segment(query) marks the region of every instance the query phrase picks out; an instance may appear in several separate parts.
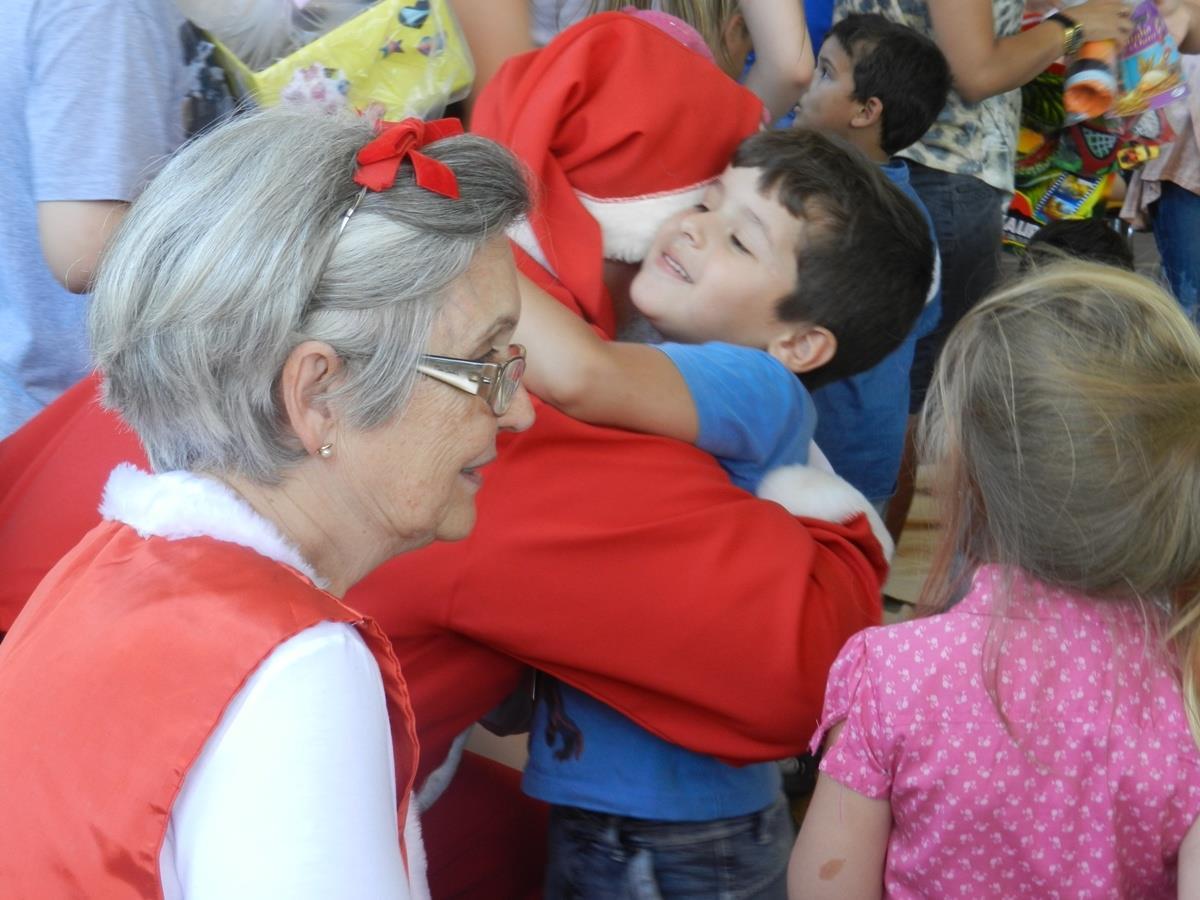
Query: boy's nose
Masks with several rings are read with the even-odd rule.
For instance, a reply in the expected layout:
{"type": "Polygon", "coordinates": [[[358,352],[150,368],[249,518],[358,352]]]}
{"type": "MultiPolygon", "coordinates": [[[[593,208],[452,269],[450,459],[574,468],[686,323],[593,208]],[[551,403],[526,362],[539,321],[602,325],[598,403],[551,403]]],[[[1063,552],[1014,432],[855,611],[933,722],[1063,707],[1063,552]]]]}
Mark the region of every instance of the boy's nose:
{"type": "Polygon", "coordinates": [[[682,219],[680,223],[680,231],[690,243],[695,245],[702,243],[703,232],[702,211],[696,210],[691,212],[682,219]]]}

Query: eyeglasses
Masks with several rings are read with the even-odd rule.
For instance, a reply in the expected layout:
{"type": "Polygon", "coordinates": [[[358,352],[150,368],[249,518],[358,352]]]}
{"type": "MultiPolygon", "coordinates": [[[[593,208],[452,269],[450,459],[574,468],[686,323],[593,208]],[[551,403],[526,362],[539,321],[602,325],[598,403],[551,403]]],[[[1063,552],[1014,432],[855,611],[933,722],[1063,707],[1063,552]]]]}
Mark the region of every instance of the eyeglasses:
{"type": "Polygon", "coordinates": [[[501,363],[485,362],[435,355],[421,355],[417,367],[419,372],[436,380],[468,393],[478,396],[487,403],[496,416],[501,416],[506,412],[515,396],[525,369],[525,347],[512,343],[507,349],[507,359],[501,363]]]}

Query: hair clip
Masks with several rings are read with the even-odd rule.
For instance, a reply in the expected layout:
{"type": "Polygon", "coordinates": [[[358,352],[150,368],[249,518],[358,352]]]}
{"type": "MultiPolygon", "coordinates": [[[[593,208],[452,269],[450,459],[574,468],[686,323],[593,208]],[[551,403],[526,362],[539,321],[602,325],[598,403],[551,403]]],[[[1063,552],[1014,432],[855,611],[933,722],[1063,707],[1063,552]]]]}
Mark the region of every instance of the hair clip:
{"type": "MultiPolygon", "coordinates": [[[[451,117],[427,122],[417,118],[410,117],[399,122],[380,121],[377,126],[379,134],[361,149],[356,156],[357,167],[353,180],[365,189],[379,192],[394,186],[400,164],[407,159],[412,164],[416,185],[450,199],[460,199],[456,176],[450,167],[419,152],[419,148],[438,140],[463,133],[462,122],[451,117]]],[[[357,206],[357,202],[343,219],[343,226],[357,206]]]]}

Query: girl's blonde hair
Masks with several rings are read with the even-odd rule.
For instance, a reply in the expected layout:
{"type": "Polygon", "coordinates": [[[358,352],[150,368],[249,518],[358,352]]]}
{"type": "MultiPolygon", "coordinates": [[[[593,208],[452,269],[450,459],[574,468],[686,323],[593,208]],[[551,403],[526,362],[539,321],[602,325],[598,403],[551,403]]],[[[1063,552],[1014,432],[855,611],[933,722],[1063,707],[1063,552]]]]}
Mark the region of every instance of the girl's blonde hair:
{"type": "Polygon", "coordinates": [[[1184,698],[1193,734],[1200,740],[1200,416],[1200,336],[1173,299],[1149,280],[1112,267],[1069,261],[1042,269],[997,291],[964,318],[948,339],[938,364],[922,424],[924,450],[938,465],[937,485],[945,531],[921,599],[926,611],[946,608],[979,564],[995,563],[1023,570],[1041,581],[1095,597],[1136,602],[1162,613],[1152,618],[1165,625],[1180,654],[1184,698]]]}
{"type": "Polygon", "coordinates": [[[657,10],[677,17],[695,28],[713,53],[718,64],[722,69],[736,78],[741,74],[740,68],[745,60],[735,60],[731,55],[726,39],[726,30],[735,17],[741,18],[738,0],[592,0],[590,13],[620,10],[629,6],[644,10],[657,10]]]}

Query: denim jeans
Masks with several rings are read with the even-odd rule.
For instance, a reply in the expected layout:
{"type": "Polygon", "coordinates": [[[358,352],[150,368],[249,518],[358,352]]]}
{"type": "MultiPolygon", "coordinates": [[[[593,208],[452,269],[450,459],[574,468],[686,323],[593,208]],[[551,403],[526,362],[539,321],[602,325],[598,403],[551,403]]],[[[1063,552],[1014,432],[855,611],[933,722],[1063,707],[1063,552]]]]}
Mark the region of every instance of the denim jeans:
{"type": "Polygon", "coordinates": [[[925,337],[918,340],[911,372],[910,413],[920,411],[940,350],[953,326],[992,289],[998,279],[1003,223],[1003,211],[1009,195],[972,176],[947,173],[908,161],[911,185],[927,208],[933,223],[942,264],[942,317],[937,327],[925,337]]]}
{"type": "Polygon", "coordinates": [[[1173,183],[1163,181],[1161,185],[1162,193],[1154,205],[1153,230],[1165,275],[1172,291],[1184,310],[1194,322],[1200,323],[1200,217],[1200,196],[1173,183]]]}
{"type": "Polygon", "coordinates": [[[785,799],[781,796],[775,804],[760,812],[738,817],[704,822],[672,822],[637,819],[560,806],[552,807],[549,828],[549,852],[545,890],[545,900],[669,900],[675,898],[705,900],[782,900],[786,897],[786,869],[795,830],[785,799]]]}

